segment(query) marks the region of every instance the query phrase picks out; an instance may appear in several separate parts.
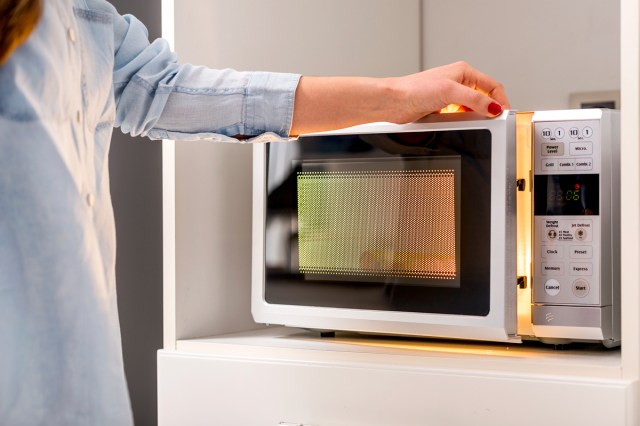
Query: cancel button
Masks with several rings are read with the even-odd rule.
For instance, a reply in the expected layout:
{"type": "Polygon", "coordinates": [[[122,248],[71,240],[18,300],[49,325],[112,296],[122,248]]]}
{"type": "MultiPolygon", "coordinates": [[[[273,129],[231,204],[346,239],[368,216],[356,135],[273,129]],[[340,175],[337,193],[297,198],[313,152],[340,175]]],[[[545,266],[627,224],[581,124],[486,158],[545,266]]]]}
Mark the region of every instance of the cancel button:
{"type": "Polygon", "coordinates": [[[544,287],[545,292],[550,296],[555,296],[559,294],[560,292],[560,282],[555,279],[550,279],[545,282],[544,287]]]}

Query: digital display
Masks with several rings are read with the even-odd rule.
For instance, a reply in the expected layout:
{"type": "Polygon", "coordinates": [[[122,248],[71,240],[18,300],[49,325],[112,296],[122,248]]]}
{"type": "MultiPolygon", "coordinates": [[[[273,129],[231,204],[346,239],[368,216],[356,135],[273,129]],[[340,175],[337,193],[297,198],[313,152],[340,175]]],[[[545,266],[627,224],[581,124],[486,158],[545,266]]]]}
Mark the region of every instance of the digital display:
{"type": "Polygon", "coordinates": [[[599,174],[564,174],[562,175],[536,175],[534,179],[534,215],[576,216],[585,215],[599,215],[599,174]]]}

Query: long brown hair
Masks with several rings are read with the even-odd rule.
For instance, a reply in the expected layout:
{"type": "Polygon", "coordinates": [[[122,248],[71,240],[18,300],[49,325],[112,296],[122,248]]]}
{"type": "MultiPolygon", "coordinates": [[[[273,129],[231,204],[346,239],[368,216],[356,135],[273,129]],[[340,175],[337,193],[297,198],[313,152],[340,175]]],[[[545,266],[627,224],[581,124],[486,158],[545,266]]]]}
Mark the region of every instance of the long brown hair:
{"type": "Polygon", "coordinates": [[[42,12],[42,0],[0,0],[0,64],[6,61],[14,50],[27,39],[40,19],[42,12]]]}

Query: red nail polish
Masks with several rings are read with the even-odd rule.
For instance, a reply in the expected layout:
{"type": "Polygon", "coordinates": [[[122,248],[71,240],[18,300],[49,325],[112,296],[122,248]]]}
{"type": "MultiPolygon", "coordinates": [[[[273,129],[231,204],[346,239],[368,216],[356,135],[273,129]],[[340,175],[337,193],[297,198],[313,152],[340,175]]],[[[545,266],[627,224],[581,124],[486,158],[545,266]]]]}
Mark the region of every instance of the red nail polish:
{"type": "Polygon", "coordinates": [[[488,108],[488,112],[492,115],[498,115],[503,111],[502,106],[497,103],[493,102],[489,104],[488,108]]]}

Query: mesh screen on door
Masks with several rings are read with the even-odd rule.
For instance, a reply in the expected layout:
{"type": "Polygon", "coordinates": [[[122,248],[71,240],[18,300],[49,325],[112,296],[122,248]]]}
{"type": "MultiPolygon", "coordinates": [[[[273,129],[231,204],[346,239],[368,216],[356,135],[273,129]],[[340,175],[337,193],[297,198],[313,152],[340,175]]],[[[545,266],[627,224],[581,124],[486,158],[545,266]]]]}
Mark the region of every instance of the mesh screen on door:
{"type": "Polygon", "coordinates": [[[457,279],[456,216],[456,171],[447,169],[430,170],[370,171],[304,171],[297,173],[299,269],[301,273],[368,277],[430,278],[444,280],[457,279]]]}

